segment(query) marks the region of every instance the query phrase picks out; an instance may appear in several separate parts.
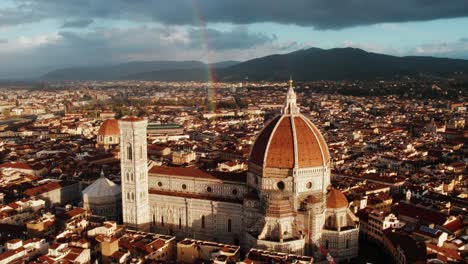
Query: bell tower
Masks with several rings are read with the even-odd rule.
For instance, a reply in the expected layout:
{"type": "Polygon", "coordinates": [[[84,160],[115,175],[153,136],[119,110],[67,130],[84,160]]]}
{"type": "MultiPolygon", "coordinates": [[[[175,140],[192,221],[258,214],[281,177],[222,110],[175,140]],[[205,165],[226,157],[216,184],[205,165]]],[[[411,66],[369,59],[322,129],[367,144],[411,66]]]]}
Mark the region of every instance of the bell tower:
{"type": "Polygon", "coordinates": [[[147,144],[146,134],[147,126],[147,120],[133,117],[129,117],[119,121],[120,135],[121,176],[122,196],[122,204],[123,222],[129,228],[145,231],[149,231],[149,208],[148,185],[147,144]]]}

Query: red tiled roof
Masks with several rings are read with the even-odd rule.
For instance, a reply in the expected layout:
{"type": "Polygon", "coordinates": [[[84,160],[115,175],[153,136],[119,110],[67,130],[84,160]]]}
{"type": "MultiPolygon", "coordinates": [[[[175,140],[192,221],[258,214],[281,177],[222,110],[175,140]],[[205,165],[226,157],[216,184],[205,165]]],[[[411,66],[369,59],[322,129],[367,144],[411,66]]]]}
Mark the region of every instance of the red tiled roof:
{"type": "Polygon", "coordinates": [[[0,168],[8,168],[19,169],[28,170],[32,170],[32,168],[28,165],[24,163],[20,162],[5,162],[7,163],[0,164],[0,168]]]}
{"type": "Polygon", "coordinates": [[[395,207],[395,211],[397,215],[402,215],[416,219],[427,225],[430,224],[442,225],[448,220],[448,215],[444,214],[440,212],[434,211],[406,203],[400,203],[395,207]]]}
{"type": "Polygon", "coordinates": [[[4,260],[26,249],[22,248],[24,247],[19,247],[19,248],[12,250],[7,251],[1,254],[0,255],[0,260],[4,260]]]}
{"type": "Polygon", "coordinates": [[[296,128],[298,152],[298,159],[299,167],[309,167],[322,165],[324,163],[323,159],[325,160],[325,164],[329,159],[329,155],[325,141],[321,134],[315,126],[310,122],[307,125],[305,118],[295,117],[294,120],[296,128]]]}
{"type": "Polygon", "coordinates": [[[265,126],[258,136],[253,146],[250,156],[250,161],[258,165],[263,165],[264,156],[266,151],[267,145],[271,134],[281,116],[277,116],[265,126]]]}
{"type": "Polygon", "coordinates": [[[286,117],[280,120],[276,127],[275,131],[271,134],[270,138],[270,142],[266,153],[266,161],[265,167],[282,168],[294,168],[294,140],[292,128],[290,118],[286,117]]]}
{"type": "Polygon", "coordinates": [[[249,161],[260,166],[271,168],[294,168],[296,164],[299,168],[319,166],[328,164],[330,157],[329,152],[325,141],[320,132],[313,123],[302,115],[292,117],[283,115],[275,118],[260,132],[253,146],[249,161]],[[297,161],[295,156],[297,151],[297,161]]]}
{"type": "Polygon", "coordinates": [[[58,217],[65,220],[68,219],[70,219],[78,215],[85,213],[86,211],[85,209],[78,207],[59,215],[58,217]]]}
{"type": "Polygon", "coordinates": [[[32,196],[36,196],[43,193],[48,192],[53,190],[62,188],[61,184],[58,182],[53,181],[55,182],[50,182],[43,185],[42,185],[28,189],[24,191],[24,194],[31,197],[32,196]]]}
{"type": "Polygon", "coordinates": [[[465,226],[465,225],[461,219],[457,218],[457,219],[448,223],[444,225],[445,226],[443,227],[452,232],[455,232],[464,228],[465,226]]]}
{"type": "Polygon", "coordinates": [[[438,255],[442,255],[443,257],[448,258],[453,261],[454,260],[461,260],[461,257],[458,252],[457,249],[455,249],[444,247],[439,247],[436,245],[430,243],[426,244],[426,245],[429,252],[437,252],[438,255]]]}
{"type": "Polygon", "coordinates": [[[327,208],[344,208],[348,206],[348,202],[346,196],[339,190],[333,188],[328,192],[327,197],[327,208]]]}

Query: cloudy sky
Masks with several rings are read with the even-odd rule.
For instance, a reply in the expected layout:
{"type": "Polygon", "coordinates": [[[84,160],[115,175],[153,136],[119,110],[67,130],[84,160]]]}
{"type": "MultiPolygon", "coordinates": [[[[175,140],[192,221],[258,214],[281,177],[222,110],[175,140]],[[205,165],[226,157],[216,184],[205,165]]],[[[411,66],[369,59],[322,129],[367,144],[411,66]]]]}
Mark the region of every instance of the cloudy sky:
{"type": "Polygon", "coordinates": [[[198,60],[209,62],[228,60],[246,60],[274,53],[284,53],[311,47],[327,48],[342,47],[357,47],[370,51],[401,56],[408,55],[422,55],[468,59],[468,0],[263,0],[108,0],[0,0],[0,78],[33,76],[56,68],[80,65],[100,65],[139,60],[198,60]]]}

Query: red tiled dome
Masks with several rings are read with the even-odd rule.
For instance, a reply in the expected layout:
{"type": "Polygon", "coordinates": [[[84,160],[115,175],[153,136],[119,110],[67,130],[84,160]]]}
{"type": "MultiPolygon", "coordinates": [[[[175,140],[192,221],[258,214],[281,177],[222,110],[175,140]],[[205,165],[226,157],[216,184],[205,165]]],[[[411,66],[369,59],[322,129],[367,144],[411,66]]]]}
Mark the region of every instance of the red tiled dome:
{"type": "Polygon", "coordinates": [[[118,124],[118,120],[114,119],[108,119],[103,122],[98,131],[98,135],[103,136],[119,136],[120,134],[119,126],[118,124]]]}
{"type": "Polygon", "coordinates": [[[281,115],[276,117],[262,130],[253,146],[250,157],[250,162],[259,166],[267,168],[302,168],[320,166],[329,166],[330,156],[326,143],[320,132],[313,123],[301,114],[295,115],[281,115]]]}
{"type": "Polygon", "coordinates": [[[348,201],[345,195],[339,190],[333,188],[328,192],[327,197],[327,208],[344,208],[348,207],[348,201]]]}

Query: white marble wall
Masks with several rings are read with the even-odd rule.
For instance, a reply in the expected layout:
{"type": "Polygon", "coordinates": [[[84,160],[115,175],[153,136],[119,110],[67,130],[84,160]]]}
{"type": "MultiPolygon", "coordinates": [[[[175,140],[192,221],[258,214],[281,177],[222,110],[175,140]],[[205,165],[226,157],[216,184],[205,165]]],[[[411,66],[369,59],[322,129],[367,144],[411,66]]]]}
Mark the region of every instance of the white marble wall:
{"type": "Polygon", "coordinates": [[[238,243],[241,239],[243,224],[243,219],[242,215],[243,211],[242,203],[234,203],[197,199],[166,195],[150,194],[150,216],[152,231],[184,237],[228,243],[238,243]],[[231,226],[229,231],[229,221],[231,226]]]}

